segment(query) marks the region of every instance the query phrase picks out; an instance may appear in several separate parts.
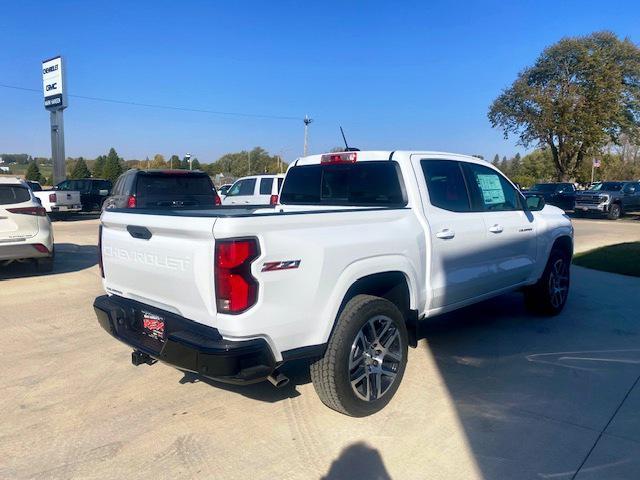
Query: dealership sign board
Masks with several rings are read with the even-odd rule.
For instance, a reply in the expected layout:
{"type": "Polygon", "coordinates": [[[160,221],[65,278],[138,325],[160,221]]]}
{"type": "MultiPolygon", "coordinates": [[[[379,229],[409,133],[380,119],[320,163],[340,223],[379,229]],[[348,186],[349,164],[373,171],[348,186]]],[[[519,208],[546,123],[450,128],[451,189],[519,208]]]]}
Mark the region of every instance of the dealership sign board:
{"type": "Polygon", "coordinates": [[[43,82],[44,104],[46,109],[54,110],[66,108],[67,102],[65,87],[65,77],[63,69],[63,61],[62,57],[58,56],[42,62],[42,74],[43,82]]]}

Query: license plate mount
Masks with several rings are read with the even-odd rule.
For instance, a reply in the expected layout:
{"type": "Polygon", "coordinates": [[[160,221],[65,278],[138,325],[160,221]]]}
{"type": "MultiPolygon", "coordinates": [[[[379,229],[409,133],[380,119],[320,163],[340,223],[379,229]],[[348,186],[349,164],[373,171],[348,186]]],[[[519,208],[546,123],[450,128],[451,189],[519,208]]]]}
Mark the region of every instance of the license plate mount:
{"type": "Polygon", "coordinates": [[[165,323],[164,318],[158,315],[146,311],[142,311],[142,333],[147,336],[159,342],[164,343],[165,339],[165,323]]]}

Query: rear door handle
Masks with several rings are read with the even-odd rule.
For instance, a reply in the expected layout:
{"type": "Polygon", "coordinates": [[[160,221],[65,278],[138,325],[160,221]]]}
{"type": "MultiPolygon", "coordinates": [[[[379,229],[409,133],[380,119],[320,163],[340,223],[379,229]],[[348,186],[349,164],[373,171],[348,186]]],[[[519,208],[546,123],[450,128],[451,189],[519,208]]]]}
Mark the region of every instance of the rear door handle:
{"type": "Polygon", "coordinates": [[[495,224],[489,228],[489,231],[493,233],[501,233],[503,232],[503,228],[501,225],[495,224]]]}
{"type": "Polygon", "coordinates": [[[442,239],[451,239],[455,237],[455,232],[447,228],[446,228],[436,233],[436,237],[442,239]]]}

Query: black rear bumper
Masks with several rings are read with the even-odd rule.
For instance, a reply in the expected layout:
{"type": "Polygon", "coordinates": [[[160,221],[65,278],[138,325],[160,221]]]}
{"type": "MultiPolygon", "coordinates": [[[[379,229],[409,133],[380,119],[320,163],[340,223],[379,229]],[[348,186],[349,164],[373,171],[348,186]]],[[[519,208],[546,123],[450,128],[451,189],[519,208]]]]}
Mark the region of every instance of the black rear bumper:
{"type": "Polygon", "coordinates": [[[251,383],[263,380],[275,370],[276,364],[270,348],[264,339],[255,339],[244,341],[233,341],[225,340],[216,329],[184,318],[178,315],[131,300],[116,296],[104,296],[95,298],[94,307],[100,325],[109,333],[120,341],[153,358],[175,366],[180,369],[197,373],[210,378],[233,383],[251,383]],[[163,342],[145,335],[142,330],[142,311],[163,317],[165,324],[165,338],[163,342]]]}

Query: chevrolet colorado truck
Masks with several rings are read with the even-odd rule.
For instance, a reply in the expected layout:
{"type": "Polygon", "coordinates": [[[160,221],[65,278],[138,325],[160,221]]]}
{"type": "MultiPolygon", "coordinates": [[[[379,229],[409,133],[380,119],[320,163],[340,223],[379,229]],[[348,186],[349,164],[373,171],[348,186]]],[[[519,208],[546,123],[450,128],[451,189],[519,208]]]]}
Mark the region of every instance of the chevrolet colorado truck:
{"type": "Polygon", "coordinates": [[[410,151],[349,151],[298,158],[288,169],[278,204],[273,208],[220,207],[205,209],[106,209],[101,216],[100,263],[106,295],[98,297],[93,304],[101,327],[131,348],[134,365],[162,361],[181,369],[226,382],[249,383],[268,379],[278,387],[288,381],[279,368],[295,359],[309,359],[313,384],[322,401],[331,408],[351,416],[366,416],[383,408],[396,393],[405,370],[409,346],[416,347],[418,321],[520,288],[530,306],[549,315],[560,313],[568,297],[574,228],[563,211],[534,196],[526,199],[500,171],[478,158],[445,153],[410,151]]]}

